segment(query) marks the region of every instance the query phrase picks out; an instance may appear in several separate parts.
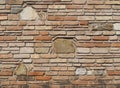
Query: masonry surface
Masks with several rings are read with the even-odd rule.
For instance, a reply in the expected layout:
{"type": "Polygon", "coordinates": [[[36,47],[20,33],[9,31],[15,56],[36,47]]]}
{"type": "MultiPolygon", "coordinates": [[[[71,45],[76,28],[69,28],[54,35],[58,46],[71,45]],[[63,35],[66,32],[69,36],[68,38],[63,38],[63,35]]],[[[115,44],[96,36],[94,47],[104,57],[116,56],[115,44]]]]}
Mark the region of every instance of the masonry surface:
{"type": "Polygon", "coordinates": [[[0,0],[0,88],[120,88],[120,0],[0,0]]]}

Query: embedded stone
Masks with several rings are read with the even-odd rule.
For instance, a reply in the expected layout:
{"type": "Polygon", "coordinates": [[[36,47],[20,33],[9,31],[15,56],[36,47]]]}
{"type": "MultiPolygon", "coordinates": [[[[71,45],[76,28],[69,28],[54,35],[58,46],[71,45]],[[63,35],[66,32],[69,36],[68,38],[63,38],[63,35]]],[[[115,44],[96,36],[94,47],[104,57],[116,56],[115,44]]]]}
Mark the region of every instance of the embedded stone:
{"type": "Polygon", "coordinates": [[[78,75],[85,75],[87,71],[86,68],[77,68],[75,74],[78,75]]]}
{"type": "Polygon", "coordinates": [[[120,30],[120,23],[117,23],[113,24],[113,29],[116,30],[120,30]]]}
{"type": "Polygon", "coordinates": [[[73,40],[71,39],[56,39],[54,42],[54,46],[55,52],[59,54],[60,52],[60,54],[73,53],[75,52],[75,48],[73,44],[73,40]]]}
{"type": "Polygon", "coordinates": [[[21,62],[15,71],[15,75],[26,75],[27,74],[27,70],[26,66],[22,63],[21,62]]]}
{"type": "Polygon", "coordinates": [[[106,30],[109,31],[113,30],[113,24],[111,23],[93,23],[95,24],[90,24],[89,27],[90,30],[97,31],[102,31],[106,30]]]}
{"type": "Polygon", "coordinates": [[[39,19],[39,16],[37,12],[31,7],[27,7],[25,8],[24,8],[22,12],[20,14],[20,18],[23,20],[35,20],[39,19]]]}

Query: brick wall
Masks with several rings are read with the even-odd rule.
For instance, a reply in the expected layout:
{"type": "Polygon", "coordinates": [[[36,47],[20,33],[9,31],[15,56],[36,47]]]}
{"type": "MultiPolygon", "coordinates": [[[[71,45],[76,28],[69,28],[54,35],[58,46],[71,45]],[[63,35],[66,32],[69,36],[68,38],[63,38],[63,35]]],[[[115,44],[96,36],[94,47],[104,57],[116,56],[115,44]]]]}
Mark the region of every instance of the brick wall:
{"type": "Polygon", "coordinates": [[[120,0],[0,0],[0,88],[120,88],[120,0]]]}

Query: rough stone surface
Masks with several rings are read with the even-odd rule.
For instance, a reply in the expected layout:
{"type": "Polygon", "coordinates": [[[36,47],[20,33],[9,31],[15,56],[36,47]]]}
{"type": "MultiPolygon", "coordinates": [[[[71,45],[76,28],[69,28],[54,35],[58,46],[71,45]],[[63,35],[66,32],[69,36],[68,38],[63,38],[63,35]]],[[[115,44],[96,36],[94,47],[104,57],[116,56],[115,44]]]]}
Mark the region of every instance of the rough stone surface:
{"type": "Polygon", "coordinates": [[[113,24],[113,29],[116,30],[120,30],[120,23],[117,23],[113,24]]]}
{"type": "Polygon", "coordinates": [[[20,16],[21,20],[35,20],[39,19],[39,16],[37,12],[31,7],[25,7],[21,13],[20,12],[20,16]]]}
{"type": "Polygon", "coordinates": [[[69,53],[74,53],[75,51],[75,47],[74,47],[72,39],[56,39],[54,42],[54,44],[55,52],[59,54],[60,53],[64,53],[62,54],[69,53]]]}
{"type": "Polygon", "coordinates": [[[76,75],[85,75],[87,71],[86,68],[77,68],[75,72],[76,75]]]}
{"type": "Polygon", "coordinates": [[[103,31],[104,30],[108,31],[113,30],[113,24],[111,23],[103,23],[105,24],[101,23],[93,23],[95,24],[90,24],[89,27],[90,30],[97,31],[103,31]]]}
{"type": "Polygon", "coordinates": [[[27,70],[26,66],[22,63],[20,63],[15,71],[15,75],[26,75],[27,74],[27,70]]]}

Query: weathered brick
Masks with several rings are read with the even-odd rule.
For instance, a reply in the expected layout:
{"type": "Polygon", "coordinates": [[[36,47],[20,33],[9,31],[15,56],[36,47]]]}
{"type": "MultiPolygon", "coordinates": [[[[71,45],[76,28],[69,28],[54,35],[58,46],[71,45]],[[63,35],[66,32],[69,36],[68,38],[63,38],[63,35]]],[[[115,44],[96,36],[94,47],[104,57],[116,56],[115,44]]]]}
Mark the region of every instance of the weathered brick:
{"type": "Polygon", "coordinates": [[[29,58],[31,56],[28,54],[15,54],[14,57],[15,58],[21,59],[19,58],[24,59],[29,58]]]}
{"type": "Polygon", "coordinates": [[[90,49],[88,48],[77,48],[77,53],[83,54],[87,54],[90,53],[90,49]]]}
{"type": "Polygon", "coordinates": [[[11,72],[0,72],[0,76],[12,76],[13,73],[11,72]]]}
{"type": "Polygon", "coordinates": [[[58,56],[55,54],[41,54],[40,57],[46,59],[54,59],[58,56]]]}
{"type": "Polygon", "coordinates": [[[23,27],[21,26],[7,26],[6,29],[8,31],[19,31],[23,29],[23,27]]]}
{"type": "Polygon", "coordinates": [[[73,3],[78,4],[85,4],[86,0],[81,0],[83,1],[77,0],[72,0],[73,3]]]}
{"type": "Polygon", "coordinates": [[[16,39],[16,37],[14,36],[0,36],[0,41],[15,41],[16,39]]]}
{"type": "Polygon", "coordinates": [[[0,16],[0,21],[5,20],[9,19],[8,18],[7,16],[0,16]]]}
{"type": "Polygon", "coordinates": [[[73,21],[77,20],[77,17],[75,16],[48,16],[48,20],[53,21],[63,21],[64,20],[69,21],[73,21]]]}
{"type": "Polygon", "coordinates": [[[1,21],[1,25],[7,26],[5,25],[13,26],[11,25],[16,26],[17,25],[17,21],[1,21]]]}
{"type": "Polygon", "coordinates": [[[44,74],[44,72],[29,72],[28,75],[31,76],[43,76],[44,74]]]}
{"type": "Polygon", "coordinates": [[[49,48],[44,47],[42,48],[36,48],[35,51],[36,53],[47,54],[49,52],[49,48]]]}
{"type": "Polygon", "coordinates": [[[112,16],[96,16],[95,19],[98,20],[112,20],[112,16]]]}
{"type": "Polygon", "coordinates": [[[16,40],[21,41],[28,41],[33,40],[33,36],[20,36],[16,38],[18,39],[16,40]]]}
{"type": "Polygon", "coordinates": [[[108,48],[92,48],[91,51],[93,54],[107,54],[108,52],[108,48]]]}
{"type": "Polygon", "coordinates": [[[53,29],[52,26],[35,26],[35,29],[38,30],[44,30],[42,31],[47,30],[52,30],[53,29]]]}
{"type": "Polygon", "coordinates": [[[67,7],[64,5],[49,5],[48,8],[51,9],[65,9],[67,7]]]}
{"type": "Polygon", "coordinates": [[[6,0],[7,4],[22,4],[23,2],[23,0],[6,0]]]}
{"type": "Polygon", "coordinates": [[[28,35],[29,36],[34,35],[32,36],[37,35],[40,33],[37,31],[23,31],[23,35],[28,35]]]}
{"type": "Polygon", "coordinates": [[[8,20],[19,20],[19,15],[15,14],[9,14],[8,16],[8,20]]]}
{"type": "Polygon", "coordinates": [[[52,40],[52,37],[50,36],[38,36],[34,37],[35,40],[40,41],[48,41],[52,40]]]}
{"type": "Polygon", "coordinates": [[[78,20],[95,20],[95,17],[93,16],[78,16],[78,20]]]}
{"type": "Polygon", "coordinates": [[[0,0],[0,4],[5,4],[5,0],[0,0]]]}
{"type": "Polygon", "coordinates": [[[26,54],[27,53],[34,53],[34,48],[28,47],[24,47],[20,48],[20,53],[26,54]]]}

